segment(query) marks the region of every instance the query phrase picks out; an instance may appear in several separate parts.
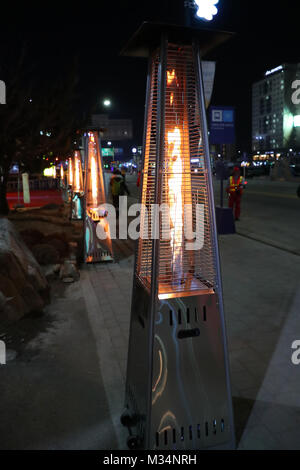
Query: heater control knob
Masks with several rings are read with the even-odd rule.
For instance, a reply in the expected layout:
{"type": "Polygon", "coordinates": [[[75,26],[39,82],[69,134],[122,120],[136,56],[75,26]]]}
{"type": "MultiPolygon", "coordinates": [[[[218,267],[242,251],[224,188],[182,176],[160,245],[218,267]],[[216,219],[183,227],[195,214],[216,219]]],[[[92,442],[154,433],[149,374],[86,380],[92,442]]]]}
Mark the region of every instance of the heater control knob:
{"type": "Polygon", "coordinates": [[[132,425],[132,421],[133,421],[132,417],[128,409],[126,408],[125,408],[120,418],[121,424],[126,427],[130,427],[132,425]]]}
{"type": "Polygon", "coordinates": [[[137,436],[132,435],[127,438],[127,445],[130,450],[134,450],[138,448],[140,443],[140,440],[138,436],[137,436]]]}

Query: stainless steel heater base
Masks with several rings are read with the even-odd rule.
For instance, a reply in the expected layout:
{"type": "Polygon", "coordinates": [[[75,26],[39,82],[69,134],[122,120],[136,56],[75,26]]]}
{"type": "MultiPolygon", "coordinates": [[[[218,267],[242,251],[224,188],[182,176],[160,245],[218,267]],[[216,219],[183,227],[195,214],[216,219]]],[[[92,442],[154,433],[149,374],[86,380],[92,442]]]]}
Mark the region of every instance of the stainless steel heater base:
{"type": "Polygon", "coordinates": [[[185,297],[172,298],[158,301],[153,333],[153,345],[149,336],[152,329],[149,323],[149,295],[142,285],[137,284],[135,291],[130,333],[136,341],[130,343],[128,362],[126,398],[126,410],[123,416],[124,424],[130,425],[131,435],[129,441],[130,445],[148,449],[185,449],[234,448],[234,438],[230,399],[228,394],[222,328],[219,311],[218,298],[216,293],[185,297]],[[149,367],[153,369],[152,380],[149,372],[149,367]],[[148,355],[150,349],[152,354],[148,355]]]}

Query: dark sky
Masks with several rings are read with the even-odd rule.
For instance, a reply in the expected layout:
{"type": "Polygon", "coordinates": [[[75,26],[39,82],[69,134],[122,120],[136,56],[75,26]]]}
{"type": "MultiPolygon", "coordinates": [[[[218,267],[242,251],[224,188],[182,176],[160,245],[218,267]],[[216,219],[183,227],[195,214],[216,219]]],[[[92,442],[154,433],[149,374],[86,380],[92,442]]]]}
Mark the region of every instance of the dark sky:
{"type": "MultiPolygon", "coordinates": [[[[136,144],[141,144],[142,127],[145,93],[146,61],[142,59],[131,59],[118,56],[119,52],[135,30],[146,20],[174,22],[179,24],[183,22],[183,0],[136,1],[102,0],[96,2],[61,2],[61,4],[50,2],[43,2],[36,5],[30,3],[20,6],[14,3],[11,9],[1,7],[2,41],[9,43],[17,38],[29,39],[31,60],[38,64],[41,74],[52,79],[53,74],[63,74],[70,59],[75,55],[79,61],[80,87],[80,105],[84,108],[87,103],[100,101],[105,97],[110,97],[113,102],[112,116],[128,117],[133,118],[136,144]]],[[[237,142],[240,149],[250,149],[251,139],[251,84],[262,77],[264,71],[285,62],[300,62],[300,36],[299,32],[300,10],[300,2],[289,0],[284,2],[248,0],[219,0],[219,16],[209,23],[197,22],[201,26],[237,32],[235,37],[215,53],[217,72],[212,104],[237,106],[237,142]]]]}

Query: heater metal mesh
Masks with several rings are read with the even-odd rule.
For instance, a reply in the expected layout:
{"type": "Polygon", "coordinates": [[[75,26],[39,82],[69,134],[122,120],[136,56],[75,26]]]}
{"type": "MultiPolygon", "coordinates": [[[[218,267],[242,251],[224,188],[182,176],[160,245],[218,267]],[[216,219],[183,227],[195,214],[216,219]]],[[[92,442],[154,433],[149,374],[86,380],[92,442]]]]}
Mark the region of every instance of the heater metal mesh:
{"type": "Polygon", "coordinates": [[[136,274],[142,284],[147,288],[151,288],[151,275],[153,255],[154,211],[153,204],[157,202],[170,208],[160,216],[159,229],[158,292],[160,298],[175,296],[195,295],[196,290],[199,294],[212,292],[216,286],[215,267],[215,253],[210,223],[211,217],[209,213],[208,172],[204,156],[202,120],[198,98],[198,82],[196,78],[195,62],[192,46],[181,46],[168,44],[167,53],[167,72],[165,78],[164,108],[162,114],[163,155],[157,164],[157,157],[158,95],[159,51],[153,54],[151,68],[151,80],[148,107],[143,176],[141,225],[142,235],[139,241],[136,268],[136,274]],[[192,240],[184,235],[188,226],[199,235],[199,246],[191,250],[187,250],[187,242],[192,240]],[[155,182],[156,163],[159,167],[161,186],[157,188],[155,182]],[[170,221],[170,230],[168,240],[164,232],[170,221]],[[196,217],[197,204],[200,209],[198,221],[196,217]],[[157,198],[156,191],[160,191],[157,198]]]}
{"type": "Polygon", "coordinates": [[[82,169],[81,156],[79,151],[75,151],[73,162],[73,192],[78,193],[82,192],[83,190],[83,176],[82,169]]]}
{"type": "Polygon", "coordinates": [[[91,209],[99,207],[102,204],[106,202],[105,192],[104,187],[104,181],[103,172],[100,153],[100,148],[98,136],[96,132],[90,132],[88,135],[88,155],[87,159],[88,165],[87,165],[85,178],[86,178],[85,184],[86,198],[86,207],[88,211],[91,209]]]}

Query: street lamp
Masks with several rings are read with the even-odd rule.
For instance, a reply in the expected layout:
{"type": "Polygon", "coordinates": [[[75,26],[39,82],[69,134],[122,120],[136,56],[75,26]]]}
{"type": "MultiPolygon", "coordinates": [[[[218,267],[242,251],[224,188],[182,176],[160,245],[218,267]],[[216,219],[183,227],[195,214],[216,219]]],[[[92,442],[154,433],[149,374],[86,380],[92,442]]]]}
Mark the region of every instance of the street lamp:
{"type": "Polygon", "coordinates": [[[196,16],[200,19],[207,21],[211,21],[216,14],[217,16],[218,10],[216,6],[219,2],[219,0],[195,0],[196,7],[198,8],[196,14],[196,16]]]}
{"type": "Polygon", "coordinates": [[[111,101],[109,99],[105,99],[103,102],[103,104],[106,108],[107,107],[111,106],[111,101]]]}

